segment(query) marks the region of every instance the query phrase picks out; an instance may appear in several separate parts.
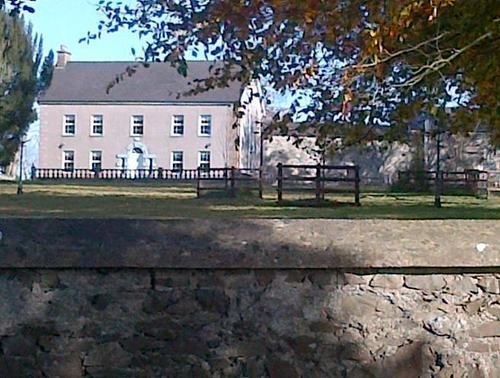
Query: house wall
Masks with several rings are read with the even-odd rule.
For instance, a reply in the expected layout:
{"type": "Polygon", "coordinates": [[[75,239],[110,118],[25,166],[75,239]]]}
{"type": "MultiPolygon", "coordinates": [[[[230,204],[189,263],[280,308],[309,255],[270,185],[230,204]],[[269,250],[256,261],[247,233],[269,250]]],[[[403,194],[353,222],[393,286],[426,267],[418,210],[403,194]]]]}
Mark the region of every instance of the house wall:
{"type": "Polygon", "coordinates": [[[40,110],[41,125],[40,130],[40,152],[39,167],[44,168],[62,168],[63,150],[75,150],[75,168],[90,168],[90,150],[102,150],[102,168],[119,168],[120,161],[116,155],[127,153],[127,149],[133,142],[140,143],[146,147],[147,153],[156,156],[154,167],[171,168],[171,151],[184,151],[184,169],[195,169],[198,165],[198,150],[211,150],[211,167],[220,167],[237,164],[235,144],[235,132],[231,127],[234,122],[233,104],[211,105],[105,105],[92,104],[88,105],[41,105],[40,110]],[[212,133],[210,137],[198,136],[199,115],[210,114],[212,118],[212,133]],[[63,118],[65,114],[76,114],[76,136],[63,136],[63,118]],[[133,137],[130,132],[132,115],[144,115],[144,135],[140,137],[133,137]],[[91,136],[91,117],[95,114],[102,114],[104,118],[104,136],[91,136]],[[171,136],[172,115],[184,115],[184,136],[171,136]]]}
{"type": "Polygon", "coordinates": [[[239,121],[239,129],[240,159],[240,166],[242,167],[255,169],[260,167],[260,141],[262,129],[263,119],[265,115],[265,107],[263,101],[262,90],[260,84],[257,80],[253,80],[244,90],[241,97],[241,111],[243,115],[239,121]]]}

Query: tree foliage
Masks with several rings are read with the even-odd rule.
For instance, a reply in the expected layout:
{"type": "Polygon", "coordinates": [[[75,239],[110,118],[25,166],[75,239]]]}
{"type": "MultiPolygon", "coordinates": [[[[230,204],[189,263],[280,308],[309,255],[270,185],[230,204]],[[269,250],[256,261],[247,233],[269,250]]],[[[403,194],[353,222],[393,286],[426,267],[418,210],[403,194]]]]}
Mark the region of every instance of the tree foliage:
{"type": "MultiPolygon", "coordinates": [[[[188,67],[186,55],[200,55],[225,62],[213,70],[211,77],[196,83],[195,92],[226,85],[231,80],[249,81],[253,76],[263,79],[273,90],[293,96],[295,100],[288,112],[275,126],[283,129],[289,121],[298,118],[315,127],[318,138],[323,145],[336,136],[341,136],[353,143],[378,136],[373,129],[380,124],[394,125],[386,135],[390,138],[404,136],[408,121],[423,111],[436,118],[440,127],[447,127],[456,132],[467,131],[481,121],[489,125],[494,143],[500,144],[498,69],[500,47],[498,38],[500,9],[497,0],[470,1],[466,0],[168,0],[138,0],[134,1],[100,0],[98,8],[105,16],[98,26],[97,33],[88,33],[87,40],[125,28],[138,33],[145,40],[144,61],[170,61],[184,76],[188,67]],[[450,113],[448,105],[454,103],[454,110],[450,113]]],[[[35,0],[0,0],[0,9],[9,5],[12,12],[35,10],[30,6],[35,0]]]]}
{"type": "Polygon", "coordinates": [[[43,40],[36,35],[33,39],[31,26],[26,27],[22,19],[16,14],[8,14],[0,10],[0,165],[8,165],[12,160],[19,146],[21,140],[31,123],[36,120],[36,113],[33,107],[36,98],[40,90],[47,86],[53,67],[49,64],[45,65],[41,76],[44,80],[39,83],[38,78],[39,69],[42,59],[43,40]]]}
{"type": "Polygon", "coordinates": [[[146,61],[169,61],[184,75],[188,67],[186,54],[202,55],[225,62],[223,66],[213,70],[210,78],[197,83],[196,92],[223,85],[233,80],[249,81],[253,76],[265,80],[273,90],[294,95],[295,100],[288,113],[276,127],[281,127],[298,115],[310,125],[315,125],[318,138],[323,139],[343,135],[354,141],[370,138],[372,128],[382,123],[401,124],[422,110],[446,118],[456,132],[481,119],[489,124],[496,142],[500,142],[500,127],[498,123],[498,107],[499,9],[497,0],[370,0],[138,0],[132,4],[101,0],[98,7],[106,17],[99,23],[97,33],[89,33],[88,40],[124,28],[137,32],[145,41],[144,57],[146,61]],[[458,106],[451,116],[443,110],[450,101],[458,106]]]}
{"type": "Polygon", "coordinates": [[[0,0],[0,10],[5,10],[7,9],[11,14],[15,14],[23,11],[25,12],[32,13],[35,11],[32,5],[36,0],[0,0]]]}
{"type": "Polygon", "coordinates": [[[53,76],[55,60],[55,55],[53,51],[54,50],[50,50],[48,54],[45,58],[40,68],[40,74],[39,74],[37,90],[40,93],[44,92],[49,86],[51,82],[53,76]]]}

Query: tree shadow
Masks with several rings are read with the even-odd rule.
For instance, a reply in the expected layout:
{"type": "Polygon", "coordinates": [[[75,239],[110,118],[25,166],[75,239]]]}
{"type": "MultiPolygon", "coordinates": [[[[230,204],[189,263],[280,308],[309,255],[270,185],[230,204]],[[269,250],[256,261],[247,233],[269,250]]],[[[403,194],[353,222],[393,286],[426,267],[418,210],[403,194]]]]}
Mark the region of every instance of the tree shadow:
{"type": "Polygon", "coordinates": [[[311,228],[303,225],[288,233],[287,221],[236,220],[219,222],[212,220],[145,221],[103,220],[12,219],[0,221],[3,237],[0,243],[0,290],[4,299],[0,307],[3,318],[0,324],[0,376],[30,376],[149,377],[172,376],[220,377],[225,376],[268,377],[418,377],[436,366],[423,329],[410,339],[393,335],[386,339],[374,340],[370,332],[388,323],[415,330],[422,327],[406,318],[397,306],[370,286],[372,270],[351,268],[362,265],[362,253],[335,248],[328,227],[311,228]],[[390,339],[394,345],[384,345],[390,339]]]}

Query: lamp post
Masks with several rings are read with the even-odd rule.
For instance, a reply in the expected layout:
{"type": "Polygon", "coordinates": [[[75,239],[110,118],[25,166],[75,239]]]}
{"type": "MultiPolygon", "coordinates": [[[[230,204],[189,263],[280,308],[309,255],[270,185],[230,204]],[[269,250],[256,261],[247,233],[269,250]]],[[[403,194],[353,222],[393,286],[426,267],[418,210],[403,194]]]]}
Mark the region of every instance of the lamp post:
{"type": "MultiPolygon", "coordinates": [[[[430,135],[434,134],[436,141],[436,165],[435,174],[434,197],[434,207],[438,208],[442,208],[441,200],[442,186],[442,182],[441,159],[441,135],[444,131],[442,127],[438,124],[439,120],[433,122],[429,122],[427,119],[424,123],[424,131],[425,135],[430,135]]],[[[424,154],[425,152],[425,146],[424,148],[424,154]]]]}
{"type": "Polygon", "coordinates": [[[440,152],[441,148],[440,137],[441,133],[438,128],[436,135],[436,172],[435,183],[434,204],[435,208],[441,208],[441,202],[442,182],[442,174],[440,168],[440,164],[441,156],[440,152]]]}
{"type": "Polygon", "coordinates": [[[264,133],[263,124],[261,123],[260,129],[261,127],[260,136],[260,167],[261,171],[263,169],[264,161],[264,133]]]}
{"type": "Polygon", "coordinates": [[[19,171],[18,183],[17,190],[17,195],[23,194],[23,163],[24,149],[24,145],[30,140],[23,140],[21,136],[20,143],[20,161],[19,166],[20,164],[19,171]]]}

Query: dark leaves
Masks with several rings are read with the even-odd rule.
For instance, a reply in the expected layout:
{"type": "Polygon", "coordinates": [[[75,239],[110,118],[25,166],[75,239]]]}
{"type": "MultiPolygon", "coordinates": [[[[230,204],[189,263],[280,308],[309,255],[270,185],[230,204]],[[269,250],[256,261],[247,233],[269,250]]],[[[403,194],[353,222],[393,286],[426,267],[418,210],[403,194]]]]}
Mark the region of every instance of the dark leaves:
{"type": "Polygon", "coordinates": [[[188,52],[196,58],[202,55],[225,63],[211,71],[212,77],[196,84],[193,93],[222,86],[237,79],[246,85],[253,77],[266,82],[270,91],[295,99],[288,108],[291,122],[299,120],[316,125],[318,138],[345,133],[370,138],[371,133],[353,132],[359,128],[369,129],[379,125],[396,125],[404,121],[399,110],[403,105],[414,104],[412,114],[428,110],[434,106],[444,108],[447,102],[454,101],[445,87],[451,85],[461,89],[470,99],[460,102],[459,106],[472,108],[495,127],[500,127],[494,117],[498,109],[498,97],[499,38],[498,8],[496,0],[470,1],[393,1],[379,0],[367,1],[268,0],[264,1],[202,0],[180,1],[140,0],[133,7],[114,1],[99,1],[99,9],[105,16],[98,27],[98,32],[87,36],[87,41],[98,37],[100,32],[112,33],[123,28],[137,33],[146,42],[145,61],[170,61],[181,75],[186,76],[188,52]],[[486,33],[492,37],[473,44],[486,33]]]}

